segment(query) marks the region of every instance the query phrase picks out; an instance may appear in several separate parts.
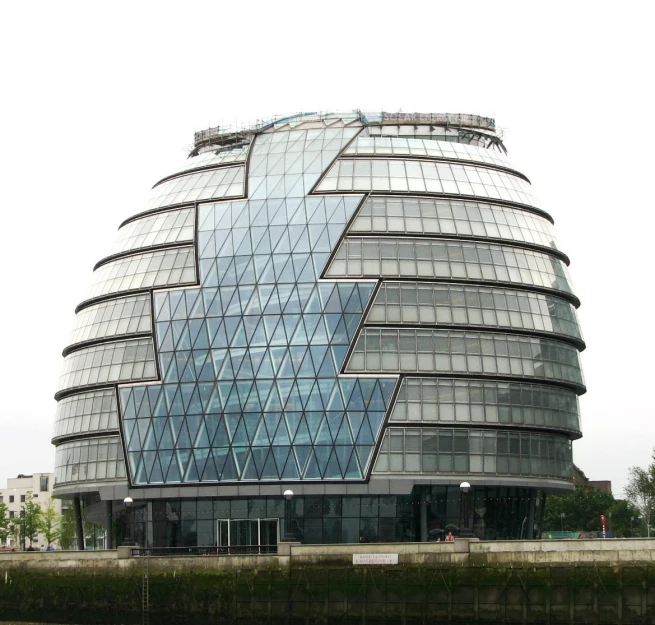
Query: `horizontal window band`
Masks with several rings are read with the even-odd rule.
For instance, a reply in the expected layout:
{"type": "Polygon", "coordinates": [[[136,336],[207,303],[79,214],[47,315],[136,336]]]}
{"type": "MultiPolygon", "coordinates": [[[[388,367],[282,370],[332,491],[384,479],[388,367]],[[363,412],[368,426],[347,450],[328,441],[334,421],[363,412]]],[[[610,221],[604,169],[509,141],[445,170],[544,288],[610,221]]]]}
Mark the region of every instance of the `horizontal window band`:
{"type": "Polygon", "coordinates": [[[557,257],[561,260],[568,266],[570,266],[570,259],[566,254],[557,249],[536,244],[509,239],[504,239],[493,237],[489,237],[465,235],[459,235],[450,233],[446,234],[405,232],[371,232],[349,231],[342,239],[352,238],[399,239],[444,240],[463,241],[475,243],[483,242],[496,245],[500,245],[535,251],[557,257]]]}
{"type": "Polygon", "coordinates": [[[210,199],[196,200],[192,202],[183,202],[146,210],[136,214],[126,219],[119,225],[119,229],[131,222],[141,218],[157,214],[191,207],[203,204],[218,204],[226,202],[232,202],[238,200],[244,200],[248,198],[247,193],[233,196],[210,199]]]}
{"type": "MultiPolygon", "coordinates": [[[[380,372],[367,371],[345,371],[346,377],[362,376],[369,377],[381,374],[386,377],[393,376],[397,376],[401,379],[405,377],[408,378],[431,378],[440,379],[449,378],[461,380],[491,381],[506,382],[520,382],[531,383],[573,391],[578,396],[585,394],[587,390],[585,386],[569,382],[556,380],[555,381],[539,378],[527,378],[523,376],[516,376],[496,374],[465,373],[443,372],[384,371],[380,372]]],[[[347,366],[347,359],[344,365],[347,366]]]]}
{"type": "Polygon", "coordinates": [[[394,420],[390,419],[383,430],[383,434],[388,429],[401,427],[405,428],[430,430],[449,429],[468,431],[472,430],[479,431],[499,431],[513,433],[519,432],[552,435],[556,434],[566,438],[571,441],[580,439],[583,436],[580,430],[553,427],[537,426],[530,426],[522,424],[496,424],[472,422],[454,422],[442,421],[433,423],[422,421],[400,420],[394,420]]]}
{"type": "Polygon", "coordinates": [[[375,160],[409,160],[426,161],[430,162],[435,161],[454,164],[464,164],[506,173],[519,177],[530,184],[532,183],[527,176],[521,172],[510,167],[468,159],[460,159],[453,157],[434,156],[424,155],[417,155],[405,153],[379,154],[374,152],[359,151],[355,152],[343,153],[339,158],[358,160],[358,159],[375,160]]]}
{"type": "Polygon", "coordinates": [[[64,435],[57,437],[51,438],[51,444],[58,446],[62,444],[74,441],[88,439],[100,439],[110,437],[120,437],[120,430],[113,429],[104,430],[90,431],[82,433],[69,435],[64,435]]]}
{"type": "Polygon", "coordinates": [[[145,294],[155,292],[160,290],[175,289],[198,286],[200,284],[196,278],[196,281],[192,282],[170,285],[159,285],[155,287],[151,287],[142,289],[134,289],[101,295],[81,302],[75,309],[76,314],[85,309],[95,304],[115,299],[119,297],[123,297],[140,294],[145,294]]]}
{"type": "Polygon", "coordinates": [[[380,330],[393,329],[405,329],[428,330],[436,329],[441,330],[466,331],[468,330],[493,334],[514,335],[550,339],[555,340],[572,345],[581,353],[586,348],[586,344],[582,341],[570,336],[552,332],[514,328],[502,326],[496,326],[465,324],[442,324],[438,323],[428,324],[395,322],[391,323],[369,322],[365,320],[363,326],[367,328],[380,330]]]}
{"type": "Polygon", "coordinates": [[[196,204],[195,202],[191,203],[187,203],[159,208],[160,209],[152,209],[138,213],[126,219],[119,224],[118,231],[126,225],[134,221],[151,216],[170,212],[174,212],[185,209],[191,209],[195,208],[196,204]]]}
{"type": "Polygon", "coordinates": [[[155,183],[151,188],[153,189],[165,182],[183,177],[187,175],[203,172],[222,169],[228,167],[232,167],[238,165],[242,165],[247,162],[247,158],[236,160],[223,163],[201,166],[166,176],[155,183]]]}
{"type": "Polygon", "coordinates": [[[485,196],[463,195],[448,193],[424,192],[411,191],[406,192],[385,190],[383,191],[368,189],[361,190],[343,191],[334,190],[326,191],[316,191],[315,189],[320,184],[320,180],[308,195],[365,195],[368,197],[405,197],[428,198],[446,199],[470,201],[492,204],[497,204],[526,211],[538,215],[547,219],[551,224],[555,223],[554,219],[545,211],[534,206],[497,198],[490,198],[485,196]]]}
{"type": "Polygon", "coordinates": [[[451,422],[445,421],[433,422],[402,420],[391,420],[383,427],[382,434],[389,430],[397,429],[401,428],[431,430],[450,430],[483,432],[488,431],[498,432],[499,431],[512,434],[520,433],[533,434],[541,434],[549,436],[557,436],[570,440],[577,440],[581,438],[582,434],[580,430],[562,428],[517,424],[497,424],[473,422],[451,422]]]}
{"type": "Polygon", "coordinates": [[[74,395],[85,393],[90,391],[103,390],[113,390],[115,391],[117,387],[117,383],[102,383],[104,384],[89,385],[89,386],[66,389],[58,392],[54,395],[54,399],[57,401],[69,396],[74,395]]]}
{"type": "Polygon", "coordinates": [[[79,304],[75,309],[76,314],[85,309],[93,305],[103,302],[135,295],[152,293],[152,291],[160,288],[164,289],[167,287],[156,287],[156,289],[150,288],[136,289],[103,295],[102,295],[85,300],[79,304]]]}
{"type": "Polygon", "coordinates": [[[93,268],[94,271],[103,266],[117,260],[147,252],[158,251],[169,249],[174,249],[184,247],[192,247],[194,243],[193,239],[184,241],[174,242],[142,247],[124,251],[105,257],[96,263],[93,268]]]}
{"type": "Polygon", "coordinates": [[[88,347],[91,347],[102,344],[108,344],[127,340],[145,338],[153,338],[153,331],[149,332],[142,332],[127,334],[116,335],[109,337],[95,339],[74,344],[67,346],[62,352],[62,356],[66,357],[67,355],[88,347]]]}
{"type": "MultiPolygon", "coordinates": [[[[565,291],[532,285],[525,285],[509,282],[503,282],[499,281],[495,282],[476,280],[463,280],[455,278],[446,278],[400,277],[383,277],[371,274],[359,277],[345,276],[339,281],[348,282],[363,280],[370,281],[377,280],[382,283],[389,282],[402,282],[434,284],[453,284],[465,286],[482,286],[492,288],[511,288],[517,290],[557,296],[569,302],[576,308],[580,308],[580,300],[574,295],[565,291]]],[[[321,280],[331,282],[336,281],[334,277],[324,275],[320,277],[321,280]]]]}
{"type": "Polygon", "coordinates": [[[117,382],[97,384],[69,388],[59,391],[54,395],[54,399],[58,401],[69,396],[92,391],[110,389],[115,389],[119,386],[126,385],[142,385],[160,381],[160,377],[154,377],[152,378],[135,380],[133,381],[117,382]]]}

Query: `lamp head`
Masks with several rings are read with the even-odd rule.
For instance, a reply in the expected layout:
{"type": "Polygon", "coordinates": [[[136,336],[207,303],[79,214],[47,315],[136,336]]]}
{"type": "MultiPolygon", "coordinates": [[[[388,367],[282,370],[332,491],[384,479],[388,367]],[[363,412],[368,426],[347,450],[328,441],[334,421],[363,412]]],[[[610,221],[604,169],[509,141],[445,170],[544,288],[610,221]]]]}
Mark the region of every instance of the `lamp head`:
{"type": "Polygon", "coordinates": [[[285,490],[283,494],[285,499],[288,501],[289,501],[293,498],[294,494],[292,490],[288,489],[289,490],[285,490]]]}
{"type": "Polygon", "coordinates": [[[133,503],[133,499],[130,497],[126,497],[123,501],[125,507],[129,508],[133,503]]]}
{"type": "Polygon", "coordinates": [[[469,483],[465,481],[460,484],[460,490],[464,493],[468,493],[471,487],[469,483]]]}

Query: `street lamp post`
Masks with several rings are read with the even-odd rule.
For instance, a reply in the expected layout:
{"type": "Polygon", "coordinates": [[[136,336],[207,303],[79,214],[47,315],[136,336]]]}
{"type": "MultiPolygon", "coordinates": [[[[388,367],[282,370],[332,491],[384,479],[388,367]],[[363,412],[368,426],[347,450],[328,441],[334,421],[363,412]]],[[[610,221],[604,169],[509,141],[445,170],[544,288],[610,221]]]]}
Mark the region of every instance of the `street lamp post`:
{"type": "Polygon", "coordinates": [[[465,481],[460,484],[463,525],[459,532],[460,537],[471,537],[473,533],[469,523],[469,500],[471,488],[471,484],[465,481]]]}
{"type": "Polygon", "coordinates": [[[562,533],[564,531],[563,527],[563,523],[565,515],[565,513],[563,512],[560,513],[561,525],[561,529],[562,533]]]}
{"type": "MultiPolygon", "coordinates": [[[[133,504],[133,499],[129,496],[124,498],[123,503],[125,507],[126,511],[126,530],[130,523],[129,515],[128,513],[133,504]]],[[[129,534],[130,534],[129,538],[129,542],[134,542],[134,539],[132,535],[132,529],[130,526],[129,534]]],[[[126,537],[124,535],[123,539],[124,543],[126,541],[126,537]]]]}
{"type": "Polygon", "coordinates": [[[633,524],[634,520],[634,516],[631,516],[631,520],[630,518],[631,524],[631,538],[635,537],[634,536],[633,524]]]}
{"type": "Polygon", "coordinates": [[[283,494],[285,501],[285,533],[283,538],[284,542],[295,542],[296,538],[291,529],[291,502],[294,496],[293,490],[286,489],[283,494]]]}

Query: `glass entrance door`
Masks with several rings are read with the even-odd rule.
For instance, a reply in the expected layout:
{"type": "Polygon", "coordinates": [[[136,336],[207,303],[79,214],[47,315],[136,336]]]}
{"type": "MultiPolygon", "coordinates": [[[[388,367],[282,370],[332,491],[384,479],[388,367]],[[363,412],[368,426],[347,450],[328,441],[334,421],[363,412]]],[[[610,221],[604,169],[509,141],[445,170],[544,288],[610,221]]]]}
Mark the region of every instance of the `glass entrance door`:
{"type": "Polygon", "coordinates": [[[220,553],[276,553],[279,536],[279,519],[218,519],[217,524],[217,546],[220,553]]]}
{"type": "Polygon", "coordinates": [[[260,526],[260,553],[277,553],[277,547],[279,540],[278,525],[279,527],[279,519],[261,519],[259,524],[260,526]]]}

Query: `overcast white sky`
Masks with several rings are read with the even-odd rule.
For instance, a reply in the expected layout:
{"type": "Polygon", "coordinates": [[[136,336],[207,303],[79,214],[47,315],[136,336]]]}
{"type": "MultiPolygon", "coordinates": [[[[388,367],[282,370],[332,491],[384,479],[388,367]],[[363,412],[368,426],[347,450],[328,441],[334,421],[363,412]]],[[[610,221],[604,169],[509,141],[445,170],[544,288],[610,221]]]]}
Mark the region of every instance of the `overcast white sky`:
{"type": "Polygon", "coordinates": [[[582,304],[579,315],[588,347],[582,357],[588,392],[581,400],[584,439],[574,444],[574,460],[591,479],[610,479],[619,496],[631,465],[648,465],[655,442],[653,401],[655,340],[653,332],[653,113],[653,5],[646,2],[390,2],[72,2],[5,2],[0,5],[0,162],[2,284],[0,310],[0,488],[15,474],[53,470],[54,450],[50,443],[55,405],[53,398],[76,305],[84,298],[95,262],[105,254],[122,219],[142,210],[148,188],[185,158],[195,130],[302,111],[350,110],[471,113],[496,117],[513,161],[531,178],[535,191],[554,218],[560,247],[571,257],[571,272],[582,304]]]}

